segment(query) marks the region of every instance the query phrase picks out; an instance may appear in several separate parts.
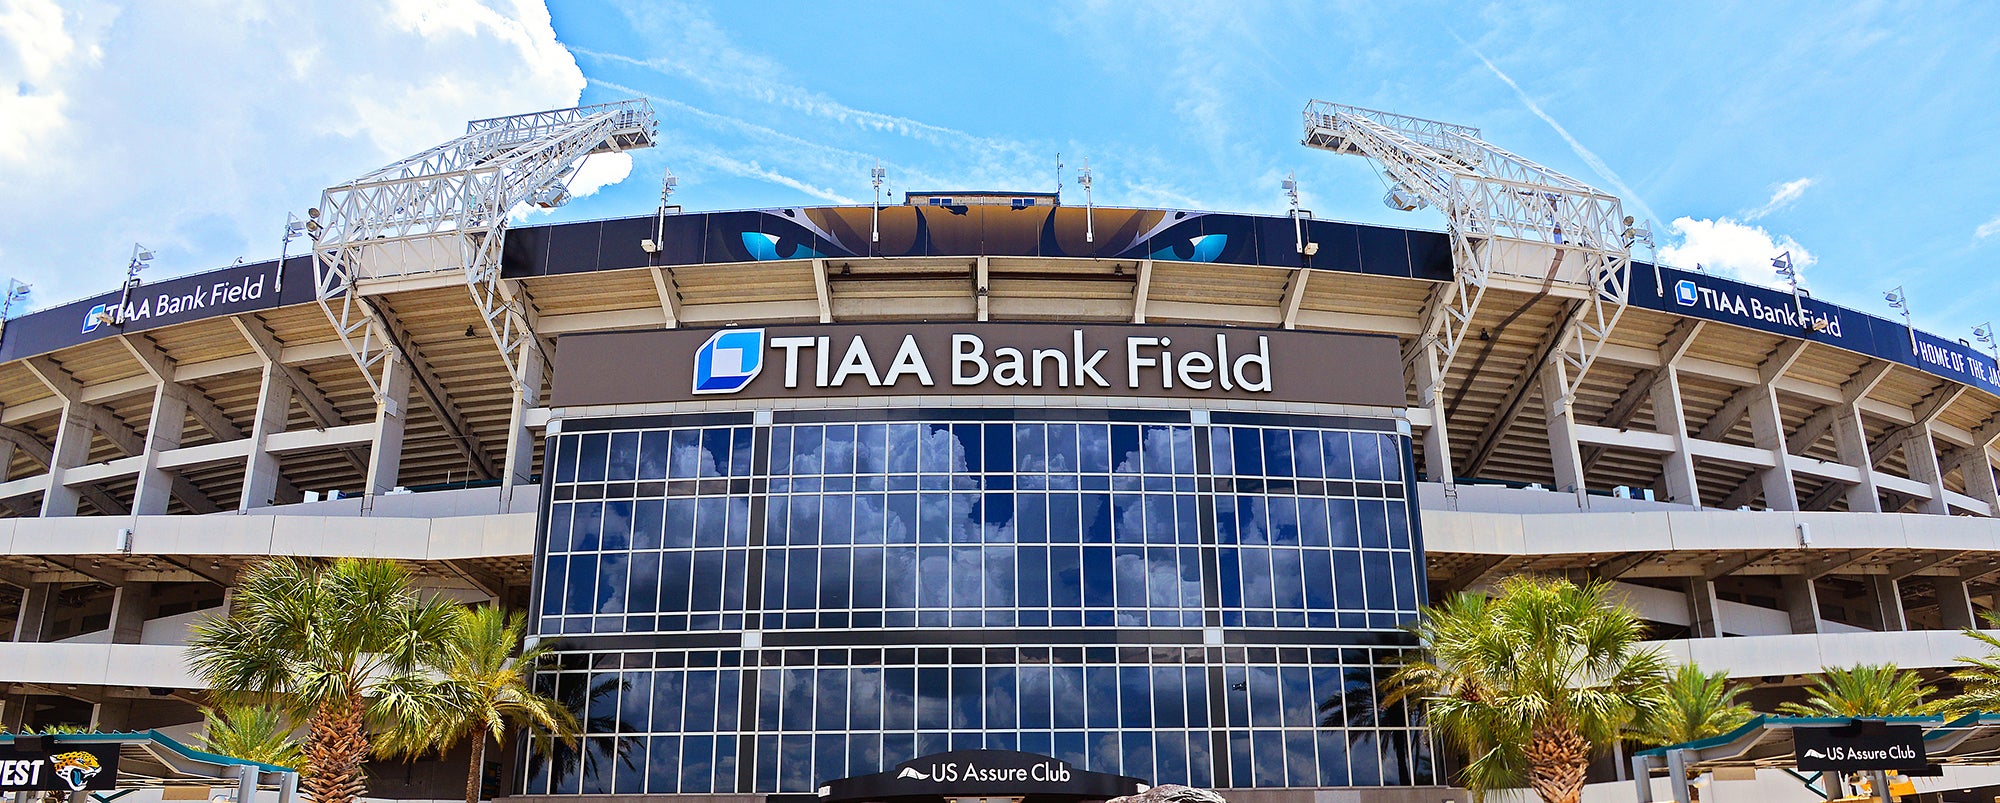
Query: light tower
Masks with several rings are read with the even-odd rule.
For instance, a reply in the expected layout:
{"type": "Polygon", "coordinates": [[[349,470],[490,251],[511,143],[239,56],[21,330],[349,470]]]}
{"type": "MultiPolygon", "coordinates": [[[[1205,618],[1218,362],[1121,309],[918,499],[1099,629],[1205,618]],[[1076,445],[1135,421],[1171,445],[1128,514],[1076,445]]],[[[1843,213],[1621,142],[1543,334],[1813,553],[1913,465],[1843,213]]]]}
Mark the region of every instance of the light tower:
{"type": "Polygon", "coordinates": [[[1092,212],[1092,195],[1093,173],[1089,165],[1089,161],[1086,156],[1084,167],[1077,174],[1076,183],[1085,191],[1086,201],[1086,243],[1094,243],[1094,222],[1092,212]]]}
{"type": "Polygon", "coordinates": [[[879,217],[881,206],[882,187],[887,173],[878,160],[874,168],[870,170],[871,181],[874,191],[874,200],[871,224],[871,243],[879,243],[879,217]]]}
{"type": "Polygon", "coordinates": [[[1891,290],[1884,293],[1884,297],[1890,307],[1899,310],[1905,320],[1906,327],[1913,356],[1917,355],[1918,347],[1906,293],[1903,287],[1899,285],[1891,290]]]}

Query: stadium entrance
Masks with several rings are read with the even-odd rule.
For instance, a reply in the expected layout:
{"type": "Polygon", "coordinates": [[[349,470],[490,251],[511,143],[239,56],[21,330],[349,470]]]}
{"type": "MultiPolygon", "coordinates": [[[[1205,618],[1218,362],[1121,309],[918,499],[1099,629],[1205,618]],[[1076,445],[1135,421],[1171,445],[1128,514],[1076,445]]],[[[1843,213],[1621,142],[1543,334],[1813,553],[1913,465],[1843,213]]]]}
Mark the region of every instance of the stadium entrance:
{"type": "MultiPolygon", "coordinates": [[[[818,789],[815,798],[826,803],[849,801],[909,801],[913,803],[1069,803],[1073,801],[1102,800],[1144,792],[1150,785],[1139,779],[1084,770],[1052,757],[1008,750],[966,750],[921,757],[902,762],[889,771],[828,781],[818,789]]],[[[778,795],[771,803],[783,803],[796,796],[778,795]]]]}

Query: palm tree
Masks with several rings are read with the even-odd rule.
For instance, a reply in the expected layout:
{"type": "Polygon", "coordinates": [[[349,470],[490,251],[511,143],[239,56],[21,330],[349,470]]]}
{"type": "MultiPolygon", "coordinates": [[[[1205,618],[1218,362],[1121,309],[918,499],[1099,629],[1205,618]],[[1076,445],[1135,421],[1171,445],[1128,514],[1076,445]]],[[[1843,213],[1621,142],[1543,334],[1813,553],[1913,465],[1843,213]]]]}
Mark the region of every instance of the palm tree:
{"type": "MultiPolygon", "coordinates": [[[[1954,659],[1968,666],[1953,673],[1951,677],[1963,683],[1962,693],[1949,701],[1948,706],[1957,711],[2000,712],[2000,639],[1989,633],[1968,627],[1962,633],[1987,645],[1988,653],[1980,657],[1960,656],[1954,659]]],[[[1980,615],[1990,628],[2000,629],[2000,613],[1988,611],[1980,615]]]]}
{"type": "Polygon", "coordinates": [[[361,765],[372,749],[370,722],[395,722],[426,703],[420,668],[433,663],[454,622],[452,602],[419,596],[410,588],[407,569],[391,561],[343,558],[330,565],[276,557],[250,568],[240,579],[227,618],[209,618],[194,625],[188,651],[193,670],[226,700],[245,702],[270,700],[308,724],[300,788],[316,803],[349,803],[367,791],[361,765]]]}
{"type": "Polygon", "coordinates": [[[1943,706],[1930,699],[1937,691],[1913,671],[1903,670],[1892,664],[1871,665],[1860,664],[1852,667],[1828,669],[1815,679],[1804,703],[1788,702],[1778,706],[1778,713],[1792,716],[1837,717],[1878,717],[1920,715],[1940,710],[1943,706]]]}
{"type": "Polygon", "coordinates": [[[1547,803],[1578,803],[1583,789],[1586,766],[1594,748],[1611,743],[1630,722],[1652,718],[1663,705],[1664,659],[1658,651],[1641,647],[1645,626],[1638,617],[1609,598],[1608,586],[1599,582],[1580,587],[1566,580],[1518,576],[1502,581],[1492,598],[1460,593],[1433,607],[1414,629],[1425,653],[1409,660],[1391,676],[1384,704],[1412,697],[1421,699],[1432,729],[1470,757],[1459,780],[1481,800],[1490,790],[1527,784],[1547,803]]]}
{"type": "Polygon", "coordinates": [[[483,763],[488,740],[502,745],[510,728],[525,726],[559,739],[573,739],[579,731],[575,717],[559,702],[535,690],[532,675],[552,651],[546,643],[519,653],[526,627],[526,616],[489,606],[460,610],[435,664],[431,666],[432,686],[423,697],[434,704],[413,709],[410,716],[385,735],[380,748],[388,754],[413,756],[432,750],[446,751],[469,736],[473,743],[465,791],[467,803],[479,803],[483,763]]]}
{"type": "Polygon", "coordinates": [[[1706,673],[1690,663],[1679,667],[1670,675],[1663,689],[1665,704],[1651,717],[1634,723],[1627,731],[1627,737],[1637,743],[1650,746],[1675,745],[1722,734],[1735,729],[1754,716],[1756,712],[1736,700],[1746,687],[1729,682],[1726,672],[1706,673]]]}
{"type": "Polygon", "coordinates": [[[195,738],[203,750],[225,756],[290,768],[302,766],[304,755],[302,745],[292,737],[294,722],[279,709],[260,705],[227,705],[216,708],[204,708],[205,729],[195,738]]]}

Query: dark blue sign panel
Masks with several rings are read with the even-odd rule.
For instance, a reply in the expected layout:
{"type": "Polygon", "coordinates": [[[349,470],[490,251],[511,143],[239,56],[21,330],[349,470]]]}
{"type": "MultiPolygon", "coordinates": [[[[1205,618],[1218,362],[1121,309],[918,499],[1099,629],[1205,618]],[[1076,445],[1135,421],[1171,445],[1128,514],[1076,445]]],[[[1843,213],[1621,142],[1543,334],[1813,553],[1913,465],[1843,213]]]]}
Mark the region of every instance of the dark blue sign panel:
{"type": "Polygon", "coordinates": [[[1808,297],[1796,300],[1790,293],[1705,274],[1635,263],[1632,274],[1631,303],[1636,306],[1749,328],[1784,336],[1802,338],[1915,368],[2000,395],[2000,374],[1992,357],[1966,345],[1919,331],[1914,333],[1905,325],[1808,297]]]}
{"type": "Polygon", "coordinates": [[[0,343],[0,361],[17,359],[109,337],[197,320],[311,302],[314,296],[313,268],[310,256],[288,258],[281,277],[277,260],[231,267],[205,273],[136,285],[128,292],[114,291],[9,320],[0,343]]]}

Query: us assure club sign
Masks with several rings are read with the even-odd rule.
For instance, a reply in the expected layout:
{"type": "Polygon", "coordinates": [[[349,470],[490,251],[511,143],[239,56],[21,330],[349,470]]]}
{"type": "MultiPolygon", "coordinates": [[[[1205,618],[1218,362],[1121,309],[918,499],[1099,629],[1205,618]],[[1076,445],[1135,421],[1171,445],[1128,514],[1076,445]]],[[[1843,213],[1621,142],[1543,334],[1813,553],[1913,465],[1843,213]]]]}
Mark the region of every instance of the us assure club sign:
{"type": "Polygon", "coordinates": [[[817,791],[821,801],[880,800],[915,797],[1002,796],[1101,800],[1144,792],[1148,785],[1139,779],[1081,770],[1059,759],[1030,753],[1000,750],[964,750],[922,757],[903,762],[890,771],[830,781],[817,791]]]}
{"type": "Polygon", "coordinates": [[[1013,323],[934,324],[930,323],[760,327],[713,330],[666,330],[565,335],[558,340],[553,405],[564,406],[690,401],[708,398],[786,398],[987,394],[1244,399],[1402,407],[1405,403],[1399,352],[1394,337],[1218,327],[1073,325],[1013,323]]]}
{"type": "Polygon", "coordinates": [[[1928,766],[1922,728],[1916,725],[1893,725],[1875,721],[1857,721],[1849,725],[1834,727],[1796,727],[1792,730],[1797,766],[1801,771],[1828,770],[1839,772],[1880,770],[1921,771],[1928,766]]]}

